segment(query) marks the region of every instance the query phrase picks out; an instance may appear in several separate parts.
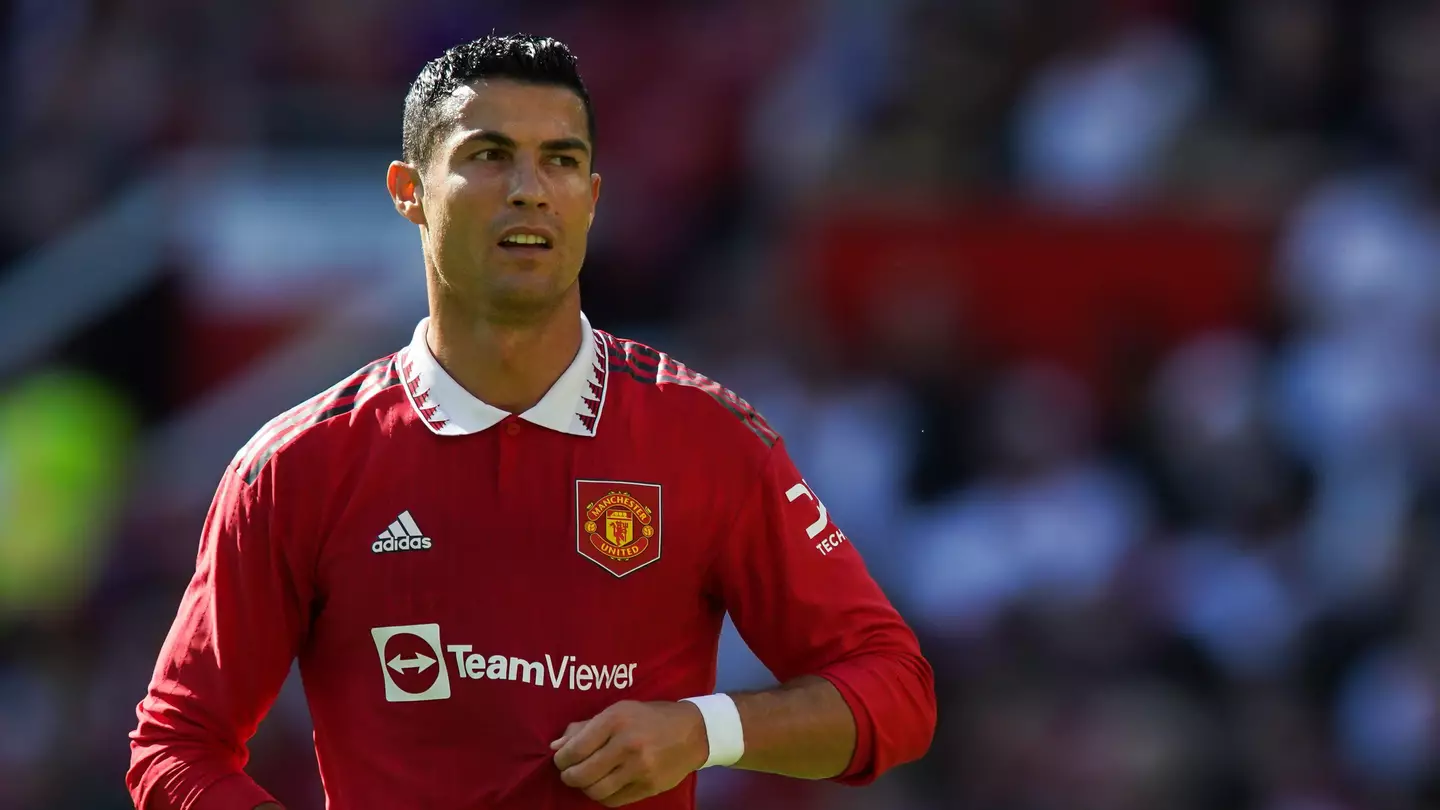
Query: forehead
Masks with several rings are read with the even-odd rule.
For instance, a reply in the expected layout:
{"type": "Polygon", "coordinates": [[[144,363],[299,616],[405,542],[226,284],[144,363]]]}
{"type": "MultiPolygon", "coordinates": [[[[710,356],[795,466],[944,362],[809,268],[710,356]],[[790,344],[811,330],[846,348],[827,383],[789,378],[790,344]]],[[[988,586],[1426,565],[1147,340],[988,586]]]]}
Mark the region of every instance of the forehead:
{"type": "Polygon", "coordinates": [[[505,79],[483,79],[459,86],[449,99],[443,120],[449,123],[451,131],[447,142],[454,144],[478,130],[497,131],[522,144],[565,138],[579,138],[589,143],[587,123],[584,105],[579,96],[569,88],[553,85],[537,84],[505,79]]]}

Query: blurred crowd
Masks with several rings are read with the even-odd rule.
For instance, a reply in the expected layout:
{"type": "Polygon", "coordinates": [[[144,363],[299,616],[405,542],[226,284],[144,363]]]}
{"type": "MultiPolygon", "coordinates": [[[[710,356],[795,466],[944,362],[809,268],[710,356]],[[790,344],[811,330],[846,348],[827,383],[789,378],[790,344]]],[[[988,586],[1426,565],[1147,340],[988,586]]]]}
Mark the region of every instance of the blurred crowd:
{"type": "MultiPolygon", "coordinates": [[[[583,280],[587,313],[601,327],[655,343],[742,394],[785,436],[801,470],[919,633],[937,672],[941,722],[931,756],[862,790],[707,771],[702,807],[756,810],[1405,810],[1440,807],[1440,588],[1440,389],[1440,3],[1433,0],[556,0],[543,4],[327,0],[189,3],[178,0],[39,0],[10,4],[5,141],[16,189],[0,235],[0,297],[16,269],[177,153],[191,148],[398,153],[400,99],[419,65],[447,46],[494,29],[550,33],[572,45],[595,100],[604,195],[583,280]],[[1129,335],[1095,329],[1054,342],[998,339],[986,325],[1065,312],[1096,263],[1052,254],[1016,310],[989,311],[983,283],[939,293],[897,265],[881,271],[909,296],[867,296],[864,322],[832,304],[839,271],[802,247],[836,214],[866,217],[884,255],[923,256],[941,278],[975,278],[986,270],[946,265],[947,224],[1005,209],[1013,247],[1084,229],[1177,220],[1206,240],[1259,233],[1263,249],[1228,314],[1193,328],[1129,335]]],[[[258,335],[281,347],[295,325],[201,307],[207,270],[177,252],[145,289],[8,374],[0,403],[0,808],[121,809],[128,729],[186,579],[206,502],[137,483],[139,450],[258,354],[229,345],[258,335]],[[228,340],[224,369],[202,351],[228,340]]],[[[320,808],[303,699],[292,681],[254,742],[251,773],[295,810],[320,808]]],[[[1220,282],[1162,259],[1132,270],[1187,298],[1220,282]]],[[[759,686],[769,677],[732,634],[722,646],[722,686],[759,686]]],[[[211,488],[233,447],[190,459],[211,488]]],[[[273,414],[236,409],[239,442],[273,414]]],[[[418,249],[403,275],[421,286],[418,249]]]]}

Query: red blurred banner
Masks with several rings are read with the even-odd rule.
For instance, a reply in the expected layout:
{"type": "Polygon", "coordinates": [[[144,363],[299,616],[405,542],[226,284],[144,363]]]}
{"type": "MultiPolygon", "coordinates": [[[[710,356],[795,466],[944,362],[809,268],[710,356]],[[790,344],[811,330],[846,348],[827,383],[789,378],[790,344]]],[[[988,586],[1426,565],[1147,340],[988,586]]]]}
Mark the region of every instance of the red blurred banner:
{"type": "Polygon", "coordinates": [[[1161,350],[1199,332],[1226,326],[1255,327],[1264,316],[1271,238],[1265,229],[1157,215],[1099,218],[1012,209],[956,210],[913,214],[892,209],[882,212],[854,209],[824,215],[803,228],[798,257],[806,277],[806,292],[819,302],[821,316],[837,339],[856,349],[864,342],[892,343],[885,331],[929,328],[940,345],[969,345],[993,360],[1055,360],[1098,383],[1121,357],[1161,350]]]}

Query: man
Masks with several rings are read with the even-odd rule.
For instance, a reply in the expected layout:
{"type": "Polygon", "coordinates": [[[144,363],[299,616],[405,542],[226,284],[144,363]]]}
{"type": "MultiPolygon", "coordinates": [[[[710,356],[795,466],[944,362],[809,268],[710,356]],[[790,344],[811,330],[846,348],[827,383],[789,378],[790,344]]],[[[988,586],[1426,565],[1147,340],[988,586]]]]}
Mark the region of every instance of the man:
{"type": "Polygon", "coordinates": [[[654,349],[592,329],[580,310],[577,280],[601,186],[589,98],[566,46],[550,38],[492,36],[452,49],[423,69],[405,100],[403,161],[391,164],[387,180],[396,210],[420,229],[431,311],[407,346],[267,424],[227,468],[203,530],[197,566],[139,712],[127,782],[138,807],[234,810],[280,806],[243,772],[247,743],[298,656],[314,724],[318,760],[330,807],[348,810],[617,807],[645,799],[656,810],[694,807],[694,772],[705,766],[729,766],[860,785],[927,750],[935,720],[932,673],[911,633],[795,468],[778,437],[742,399],[654,349]],[[724,612],[783,685],[754,694],[714,695],[717,642],[724,612]]]}

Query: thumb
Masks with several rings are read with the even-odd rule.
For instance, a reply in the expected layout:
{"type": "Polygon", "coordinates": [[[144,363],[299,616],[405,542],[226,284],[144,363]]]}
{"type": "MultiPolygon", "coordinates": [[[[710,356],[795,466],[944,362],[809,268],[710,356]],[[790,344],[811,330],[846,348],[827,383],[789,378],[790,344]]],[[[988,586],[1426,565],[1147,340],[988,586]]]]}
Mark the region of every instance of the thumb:
{"type": "Polygon", "coordinates": [[[587,722],[572,722],[567,727],[561,737],[550,744],[551,750],[557,750],[562,747],[571,738],[581,731],[585,726],[587,722]]]}

